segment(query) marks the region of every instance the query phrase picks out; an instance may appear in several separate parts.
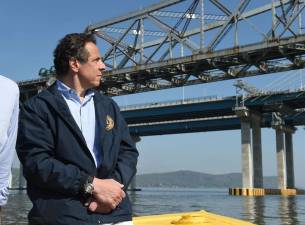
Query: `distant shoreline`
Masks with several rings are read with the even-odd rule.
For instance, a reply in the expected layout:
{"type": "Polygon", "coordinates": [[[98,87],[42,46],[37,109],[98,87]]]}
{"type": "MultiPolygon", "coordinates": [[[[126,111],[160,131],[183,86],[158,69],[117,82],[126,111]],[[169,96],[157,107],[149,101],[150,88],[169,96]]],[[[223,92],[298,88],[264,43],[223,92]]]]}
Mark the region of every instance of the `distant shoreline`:
{"type": "MultiPolygon", "coordinates": [[[[217,175],[205,173],[198,172],[192,171],[183,170],[179,171],[169,172],[163,173],[159,173],[141,174],[136,176],[136,187],[153,187],[184,188],[221,188],[240,187],[242,183],[242,177],[241,173],[235,173],[217,174],[217,175]]],[[[277,188],[277,176],[271,176],[269,177],[264,177],[264,186],[267,188],[277,188]]]]}

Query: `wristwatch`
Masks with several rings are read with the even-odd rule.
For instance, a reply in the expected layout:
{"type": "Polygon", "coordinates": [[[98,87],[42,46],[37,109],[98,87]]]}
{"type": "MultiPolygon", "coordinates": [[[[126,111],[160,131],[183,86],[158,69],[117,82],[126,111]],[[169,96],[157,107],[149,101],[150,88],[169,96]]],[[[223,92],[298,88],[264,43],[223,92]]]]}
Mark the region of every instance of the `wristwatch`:
{"type": "Polygon", "coordinates": [[[89,176],[86,181],[84,185],[83,190],[85,196],[91,196],[93,192],[94,188],[93,183],[94,178],[93,176],[89,176]]]}
{"type": "Polygon", "coordinates": [[[84,201],[84,206],[87,207],[90,205],[92,198],[93,191],[94,189],[93,182],[94,178],[93,176],[89,176],[86,181],[83,187],[83,191],[85,202],[84,201]]]}

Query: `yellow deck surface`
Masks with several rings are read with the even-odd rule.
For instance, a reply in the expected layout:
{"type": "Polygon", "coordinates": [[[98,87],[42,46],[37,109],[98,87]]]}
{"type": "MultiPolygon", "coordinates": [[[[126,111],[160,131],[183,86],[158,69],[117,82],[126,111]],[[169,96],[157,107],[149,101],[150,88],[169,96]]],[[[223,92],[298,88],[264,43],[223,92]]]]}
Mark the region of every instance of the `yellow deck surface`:
{"type": "Polygon", "coordinates": [[[235,219],[228,217],[222,216],[201,210],[203,211],[189,212],[180,213],[172,214],[167,214],[147,216],[134,217],[133,219],[134,225],[254,225],[251,223],[240,220],[235,219]]]}

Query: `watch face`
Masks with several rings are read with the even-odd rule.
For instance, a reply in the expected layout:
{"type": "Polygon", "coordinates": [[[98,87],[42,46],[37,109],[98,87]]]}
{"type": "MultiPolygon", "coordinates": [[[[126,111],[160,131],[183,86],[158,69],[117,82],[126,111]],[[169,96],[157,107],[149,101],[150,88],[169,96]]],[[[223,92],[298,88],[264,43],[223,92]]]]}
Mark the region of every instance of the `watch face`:
{"type": "Polygon", "coordinates": [[[92,193],[94,189],[93,184],[89,183],[90,184],[86,184],[85,189],[85,193],[89,194],[93,194],[92,193]]]}

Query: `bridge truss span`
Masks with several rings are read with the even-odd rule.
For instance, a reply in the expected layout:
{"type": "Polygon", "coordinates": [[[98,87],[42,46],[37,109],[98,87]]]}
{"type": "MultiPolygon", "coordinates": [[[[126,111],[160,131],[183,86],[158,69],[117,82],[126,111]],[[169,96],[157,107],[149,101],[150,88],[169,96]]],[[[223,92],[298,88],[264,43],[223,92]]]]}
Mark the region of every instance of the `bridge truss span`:
{"type": "Polygon", "coordinates": [[[101,49],[105,49],[103,56],[108,69],[105,73],[101,90],[108,95],[121,95],[210,82],[285,71],[304,68],[305,41],[304,28],[302,23],[305,4],[303,0],[264,0],[260,1],[248,0],[225,1],[215,0],[167,0],[144,9],[88,26],[86,32],[96,34],[101,49]]]}

